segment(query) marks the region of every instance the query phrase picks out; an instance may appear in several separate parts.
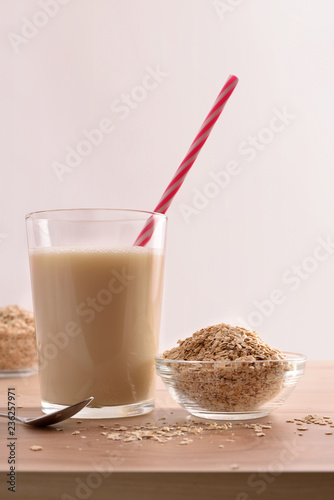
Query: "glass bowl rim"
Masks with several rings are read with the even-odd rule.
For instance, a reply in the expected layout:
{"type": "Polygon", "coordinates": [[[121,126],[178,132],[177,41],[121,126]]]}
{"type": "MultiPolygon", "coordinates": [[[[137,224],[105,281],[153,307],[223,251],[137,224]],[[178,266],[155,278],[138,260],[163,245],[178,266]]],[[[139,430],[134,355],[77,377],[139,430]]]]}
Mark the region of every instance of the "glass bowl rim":
{"type": "Polygon", "coordinates": [[[306,363],[307,358],[304,354],[286,351],[281,351],[282,354],[288,357],[280,359],[258,360],[206,360],[202,361],[192,360],[174,360],[166,358],[161,357],[161,354],[155,355],[155,361],[157,368],[159,363],[161,364],[190,365],[215,365],[228,364],[229,366],[234,365],[238,365],[242,363],[252,364],[267,363],[275,363],[280,362],[291,363],[295,362],[300,363],[306,363]]]}

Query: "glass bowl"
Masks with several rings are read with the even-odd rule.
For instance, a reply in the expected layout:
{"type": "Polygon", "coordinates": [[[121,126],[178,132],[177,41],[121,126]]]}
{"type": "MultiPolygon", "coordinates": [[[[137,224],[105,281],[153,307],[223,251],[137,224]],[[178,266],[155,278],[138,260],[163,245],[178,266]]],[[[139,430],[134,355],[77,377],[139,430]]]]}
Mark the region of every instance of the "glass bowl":
{"type": "Polygon", "coordinates": [[[283,404],[290,394],[303,374],[306,360],[305,356],[295,353],[283,352],[285,359],[258,361],[194,361],[172,360],[166,359],[159,355],[155,357],[157,374],[162,378],[174,400],[194,416],[204,418],[219,420],[243,420],[264,417],[283,404]]]}

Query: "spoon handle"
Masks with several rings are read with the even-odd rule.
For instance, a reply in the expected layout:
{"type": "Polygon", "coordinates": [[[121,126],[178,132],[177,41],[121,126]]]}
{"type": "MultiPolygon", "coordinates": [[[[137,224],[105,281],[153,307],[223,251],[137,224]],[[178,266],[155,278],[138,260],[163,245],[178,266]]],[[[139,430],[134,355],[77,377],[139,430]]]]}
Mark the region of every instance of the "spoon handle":
{"type": "MultiPolygon", "coordinates": [[[[14,418],[15,420],[21,422],[22,424],[23,420],[22,417],[15,416],[14,418]]],[[[0,417],[7,418],[8,420],[8,414],[2,413],[0,413],[0,417]]]]}

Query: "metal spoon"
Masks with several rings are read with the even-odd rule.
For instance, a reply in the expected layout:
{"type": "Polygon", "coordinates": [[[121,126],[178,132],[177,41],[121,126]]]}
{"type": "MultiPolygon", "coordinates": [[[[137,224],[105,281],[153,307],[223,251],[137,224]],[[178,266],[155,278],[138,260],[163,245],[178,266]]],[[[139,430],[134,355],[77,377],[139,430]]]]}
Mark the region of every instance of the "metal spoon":
{"type": "MultiPolygon", "coordinates": [[[[82,409],[88,405],[95,398],[91,397],[75,404],[42,416],[31,418],[14,416],[15,420],[25,424],[37,427],[42,427],[52,425],[63,421],[71,417],[77,413],[82,409]]],[[[4,417],[8,418],[8,414],[0,413],[0,417],[4,417]]]]}

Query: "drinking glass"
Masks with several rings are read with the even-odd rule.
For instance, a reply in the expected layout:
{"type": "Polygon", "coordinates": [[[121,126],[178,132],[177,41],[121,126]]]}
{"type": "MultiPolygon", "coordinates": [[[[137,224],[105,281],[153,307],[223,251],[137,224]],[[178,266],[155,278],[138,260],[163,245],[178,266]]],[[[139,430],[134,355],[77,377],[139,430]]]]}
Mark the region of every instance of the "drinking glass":
{"type": "Polygon", "coordinates": [[[31,278],[35,318],[42,410],[47,413],[93,396],[94,401],[77,415],[83,418],[107,418],[133,416],[149,412],[154,408],[155,382],[155,370],[154,357],[157,353],[161,307],[167,218],[163,214],[134,210],[108,209],[74,209],[37,212],[28,214],[26,218],[31,278]],[[135,246],[134,242],[149,217],[153,220],[154,233],[145,246],[135,246]]]}

